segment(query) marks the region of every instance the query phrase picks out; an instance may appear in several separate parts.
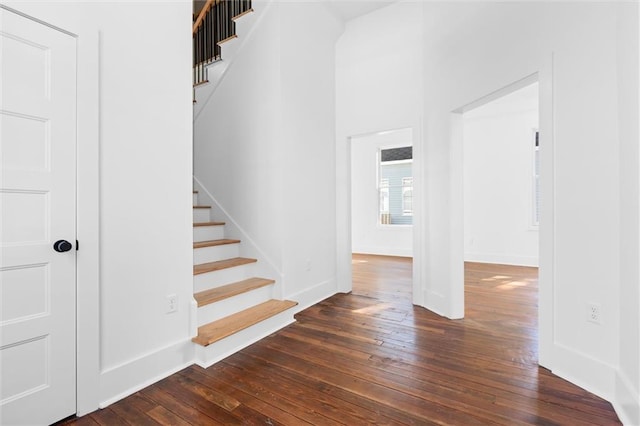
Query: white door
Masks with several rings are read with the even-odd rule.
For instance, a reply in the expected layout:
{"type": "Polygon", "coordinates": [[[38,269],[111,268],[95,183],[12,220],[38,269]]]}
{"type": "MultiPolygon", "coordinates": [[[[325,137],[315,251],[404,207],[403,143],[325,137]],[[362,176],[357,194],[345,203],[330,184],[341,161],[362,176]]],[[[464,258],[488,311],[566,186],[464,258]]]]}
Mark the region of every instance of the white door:
{"type": "Polygon", "coordinates": [[[70,35],[0,8],[0,156],[1,166],[0,189],[0,251],[0,425],[24,424],[35,425],[51,423],[76,413],[76,353],[75,334],[76,296],[76,207],[75,202],[76,180],[76,39],[70,35]],[[53,244],[59,240],[68,240],[74,247],[65,253],[54,251],[53,244]]]}

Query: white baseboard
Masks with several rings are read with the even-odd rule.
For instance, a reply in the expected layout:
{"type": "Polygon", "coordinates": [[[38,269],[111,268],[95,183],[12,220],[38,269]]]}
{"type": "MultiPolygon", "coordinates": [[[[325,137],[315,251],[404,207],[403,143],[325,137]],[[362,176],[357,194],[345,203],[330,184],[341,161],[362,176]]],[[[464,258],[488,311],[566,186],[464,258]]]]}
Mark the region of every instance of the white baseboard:
{"type": "Polygon", "coordinates": [[[447,314],[445,313],[449,311],[447,307],[447,301],[445,297],[439,293],[428,290],[425,290],[424,294],[425,308],[441,316],[448,318],[447,314]]]}
{"type": "Polygon", "coordinates": [[[365,254],[378,255],[388,256],[409,257],[413,257],[413,252],[412,248],[399,248],[391,247],[369,246],[359,246],[361,247],[354,246],[352,250],[353,253],[365,254]]]}
{"type": "Polygon", "coordinates": [[[640,395],[637,389],[635,389],[630,380],[622,373],[618,370],[616,375],[615,386],[615,398],[612,404],[621,422],[625,425],[640,425],[640,395]]]}
{"type": "Polygon", "coordinates": [[[184,340],[146,354],[127,362],[103,371],[100,376],[100,399],[99,408],[104,408],[132,394],[193,364],[195,355],[194,350],[194,344],[189,340],[184,340]]]}
{"type": "Polygon", "coordinates": [[[294,308],[296,313],[316,304],[325,299],[336,294],[337,292],[337,284],[335,279],[330,279],[298,292],[285,296],[285,299],[297,301],[298,305],[294,308]]]}
{"type": "Polygon", "coordinates": [[[554,347],[553,366],[552,370],[553,374],[563,378],[580,387],[608,401],[614,401],[615,392],[616,368],[601,361],[592,358],[578,351],[555,342],[554,347]]]}
{"type": "Polygon", "coordinates": [[[483,263],[502,264],[520,266],[539,267],[539,260],[537,256],[525,256],[501,254],[481,253],[470,253],[466,252],[464,255],[464,261],[483,263]]]}

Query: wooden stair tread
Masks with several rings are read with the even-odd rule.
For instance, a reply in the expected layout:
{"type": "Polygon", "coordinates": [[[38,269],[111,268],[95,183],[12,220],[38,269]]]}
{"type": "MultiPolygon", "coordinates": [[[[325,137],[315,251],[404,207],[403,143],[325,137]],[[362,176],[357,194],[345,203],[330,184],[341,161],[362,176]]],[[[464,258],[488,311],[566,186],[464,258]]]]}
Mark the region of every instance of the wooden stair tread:
{"type": "Polygon", "coordinates": [[[252,8],[251,8],[239,14],[232,17],[231,19],[234,21],[235,21],[244,16],[254,11],[252,8]]]}
{"type": "Polygon", "coordinates": [[[205,273],[229,268],[257,262],[257,259],[254,259],[237,257],[234,258],[194,265],[193,269],[194,271],[194,275],[197,275],[205,273]]]}
{"type": "Polygon", "coordinates": [[[217,246],[232,244],[236,244],[241,242],[240,240],[230,239],[219,239],[217,240],[211,240],[198,242],[194,242],[193,247],[194,249],[201,248],[217,246]]]}
{"type": "Polygon", "coordinates": [[[218,42],[217,43],[218,46],[220,46],[227,42],[232,40],[238,37],[236,34],[234,34],[218,42]]]}
{"type": "Polygon", "coordinates": [[[218,222],[212,221],[214,222],[201,222],[193,223],[193,226],[196,227],[216,226],[221,226],[225,225],[225,222],[218,222]]]}
{"type": "Polygon", "coordinates": [[[297,302],[285,300],[283,301],[273,299],[205,325],[198,328],[198,336],[194,337],[192,341],[203,346],[207,346],[213,343],[240,331],[278,314],[292,307],[297,305],[297,302]]]}
{"type": "Polygon", "coordinates": [[[211,207],[212,206],[202,205],[194,205],[193,208],[196,209],[210,209],[211,207]]]}
{"type": "Polygon", "coordinates": [[[215,288],[196,293],[194,297],[199,307],[203,306],[253,290],[275,283],[275,280],[255,277],[241,281],[225,285],[215,288]]]}
{"type": "Polygon", "coordinates": [[[194,88],[204,85],[209,83],[209,80],[203,80],[199,82],[194,84],[193,85],[194,88]]]}

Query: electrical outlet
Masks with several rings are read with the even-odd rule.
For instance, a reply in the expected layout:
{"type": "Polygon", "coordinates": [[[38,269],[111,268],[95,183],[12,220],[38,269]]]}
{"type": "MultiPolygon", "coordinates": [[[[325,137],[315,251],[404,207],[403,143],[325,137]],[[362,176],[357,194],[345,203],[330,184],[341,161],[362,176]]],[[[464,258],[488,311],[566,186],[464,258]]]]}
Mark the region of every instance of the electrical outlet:
{"type": "Polygon", "coordinates": [[[178,310],[178,299],[176,294],[166,295],[167,308],[166,313],[170,313],[175,312],[178,310]]]}
{"type": "Polygon", "coordinates": [[[596,303],[588,303],[587,306],[587,321],[597,324],[601,324],[601,305],[596,303]]]}

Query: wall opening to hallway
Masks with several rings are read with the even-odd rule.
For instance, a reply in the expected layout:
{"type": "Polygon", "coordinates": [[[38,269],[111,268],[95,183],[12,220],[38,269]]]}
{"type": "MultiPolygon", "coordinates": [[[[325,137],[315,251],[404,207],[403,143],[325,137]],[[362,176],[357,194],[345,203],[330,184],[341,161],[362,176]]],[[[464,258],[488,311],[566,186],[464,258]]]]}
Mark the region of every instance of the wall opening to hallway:
{"type": "MultiPolygon", "coordinates": [[[[389,256],[405,258],[411,264],[413,253],[413,174],[412,170],[413,156],[413,129],[385,130],[373,133],[351,137],[351,225],[353,262],[360,264],[368,261],[368,256],[389,256]]],[[[371,281],[372,289],[376,285],[374,276],[371,281]]]]}
{"type": "MultiPolygon", "coordinates": [[[[539,116],[539,85],[536,81],[476,107],[466,110],[462,115],[463,161],[465,294],[469,296],[464,300],[481,300],[484,294],[494,301],[502,292],[517,296],[518,305],[506,304],[493,314],[496,324],[509,328],[509,318],[516,312],[523,314],[528,326],[514,329],[519,335],[529,329],[528,335],[522,336],[527,344],[518,349],[517,358],[528,363],[538,363],[538,271],[540,247],[539,243],[540,157],[539,116]]],[[[485,314],[483,304],[465,302],[465,317],[472,320],[485,314]]]]}

